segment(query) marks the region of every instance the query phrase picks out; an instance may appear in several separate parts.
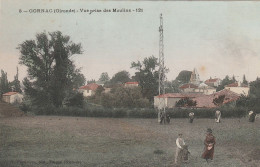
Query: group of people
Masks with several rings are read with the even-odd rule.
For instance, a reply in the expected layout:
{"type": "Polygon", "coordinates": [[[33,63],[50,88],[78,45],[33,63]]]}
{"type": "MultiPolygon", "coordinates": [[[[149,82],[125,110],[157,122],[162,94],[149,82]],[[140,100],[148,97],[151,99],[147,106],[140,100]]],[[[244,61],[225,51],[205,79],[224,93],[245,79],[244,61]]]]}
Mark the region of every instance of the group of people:
{"type": "MultiPolygon", "coordinates": [[[[216,143],[215,137],[214,136],[212,132],[212,129],[208,128],[204,142],[204,150],[201,157],[207,161],[208,162],[210,161],[208,160],[213,160],[214,151],[214,147],[216,143]]],[[[185,143],[181,133],[179,135],[178,133],[178,138],[176,140],[176,144],[177,148],[176,149],[175,160],[175,164],[178,164],[188,162],[188,155],[191,153],[188,151],[188,147],[185,143]]],[[[250,111],[249,114],[249,122],[254,122],[256,117],[256,113],[254,111],[250,111]]],[[[218,109],[215,113],[215,121],[216,123],[220,123],[221,117],[221,113],[218,109]]],[[[192,123],[194,118],[194,114],[195,113],[191,112],[189,114],[189,122],[192,123]]]]}
{"type": "MultiPolygon", "coordinates": [[[[178,137],[176,140],[176,144],[177,148],[176,149],[175,160],[175,164],[179,164],[188,162],[188,157],[190,153],[188,150],[188,146],[185,143],[183,138],[181,132],[178,136],[178,137]]],[[[213,160],[214,151],[214,147],[216,143],[216,141],[214,136],[212,133],[212,129],[208,128],[207,131],[206,136],[204,142],[204,150],[201,157],[207,161],[208,163],[210,158],[211,161],[212,160],[213,160]]]]}
{"type": "MultiPolygon", "coordinates": [[[[221,113],[218,109],[215,113],[215,121],[216,123],[220,123],[221,121],[221,113]]],[[[256,118],[256,113],[257,112],[251,111],[249,113],[249,122],[254,122],[256,118]]],[[[193,123],[194,115],[193,111],[192,113],[191,111],[189,114],[189,122],[192,123],[193,123]]]]}
{"type": "MultiPolygon", "coordinates": [[[[221,113],[218,109],[215,113],[215,121],[216,123],[220,123],[221,113]]],[[[195,115],[193,112],[190,112],[189,115],[189,122],[192,123],[193,123],[193,122],[195,115]]]]}

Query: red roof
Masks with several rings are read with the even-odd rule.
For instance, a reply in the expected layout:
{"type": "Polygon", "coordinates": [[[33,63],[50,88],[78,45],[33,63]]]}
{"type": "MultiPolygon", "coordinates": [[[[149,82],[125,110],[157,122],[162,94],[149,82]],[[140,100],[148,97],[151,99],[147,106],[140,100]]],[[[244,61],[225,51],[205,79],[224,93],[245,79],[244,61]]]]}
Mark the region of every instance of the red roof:
{"type": "Polygon", "coordinates": [[[95,83],[92,83],[84,86],[82,86],[78,89],[92,90],[96,91],[95,90],[99,87],[99,85],[95,83]]]}
{"type": "Polygon", "coordinates": [[[198,93],[166,93],[168,94],[164,94],[156,96],[156,97],[161,98],[183,98],[187,97],[190,98],[194,98],[200,96],[202,96],[202,94],[198,93]]]}
{"type": "Polygon", "coordinates": [[[2,95],[4,96],[10,96],[18,93],[20,92],[8,92],[4,94],[2,95]]]}
{"type": "Polygon", "coordinates": [[[189,83],[187,84],[185,84],[179,87],[180,89],[193,88],[197,88],[199,87],[193,84],[189,83]]]}
{"type": "Polygon", "coordinates": [[[204,82],[207,83],[213,83],[218,81],[219,80],[221,79],[215,78],[213,79],[209,79],[204,82]]]}
{"type": "Polygon", "coordinates": [[[124,84],[138,84],[138,82],[127,82],[124,84]]]}
{"type": "Polygon", "coordinates": [[[224,104],[234,101],[238,100],[240,96],[238,94],[226,89],[222,90],[213,94],[209,95],[208,95],[197,97],[194,99],[197,103],[196,107],[201,108],[213,108],[218,107],[213,103],[213,99],[214,99],[222,95],[225,95],[225,100],[224,98],[223,104],[224,104]]]}
{"type": "MultiPolygon", "coordinates": [[[[239,87],[239,85],[236,81],[236,83],[234,83],[224,86],[227,87],[239,87]]],[[[242,83],[240,86],[241,87],[248,87],[248,86],[242,83]]]]}

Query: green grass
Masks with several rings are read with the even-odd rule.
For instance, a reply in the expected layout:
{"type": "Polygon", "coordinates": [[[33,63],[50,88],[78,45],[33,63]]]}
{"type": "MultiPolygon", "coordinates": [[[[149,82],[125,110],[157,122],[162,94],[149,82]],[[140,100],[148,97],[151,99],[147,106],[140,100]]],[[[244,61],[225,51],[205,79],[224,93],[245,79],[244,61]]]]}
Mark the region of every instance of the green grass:
{"type": "Polygon", "coordinates": [[[0,118],[0,166],[10,166],[43,167],[48,166],[52,167],[83,166],[103,166],[120,167],[124,166],[129,167],[149,167],[174,166],[174,158],[176,146],[175,141],[179,132],[182,132],[186,143],[189,147],[191,153],[190,158],[190,163],[185,165],[189,167],[217,166],[224,167],[255,167],[260,161],[255,154],[259,153],[260,148],[259,143],[260,143],[259,120],[254,123],[249,123],[246,118],[236,119],[223,119],[221,124],[216,124],[213,119],[195,119],[193,124],[188,123],[188,119],[172,119],[170,125],[157,125],[157,119],[101,118],[67,117],[53,116],[36,116],[33,117],[0,118]],[[209,164],[200,158],[203,148],[203,143],[205,131],[208,127],[212,128],[217,142],[215,149],[214,160],[209,164]]]}

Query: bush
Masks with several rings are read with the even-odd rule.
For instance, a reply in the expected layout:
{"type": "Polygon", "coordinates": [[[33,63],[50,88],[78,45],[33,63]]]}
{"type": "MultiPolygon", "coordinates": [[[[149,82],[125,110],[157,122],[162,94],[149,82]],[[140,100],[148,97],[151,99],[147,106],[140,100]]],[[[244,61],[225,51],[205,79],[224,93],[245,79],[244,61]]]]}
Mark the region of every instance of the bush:
{"type": "Polygon", "coordinates": [[[127,115],[127,111],[126,113],[125,109],[121,108],[123,109],[119,108],[121,109],[115,109],[113,112],[113,117],[118,118],[126,117],[127,115]]]}
{"type": "MultiPolygon", "coordinates": [[[[94,117],[107,117],[122,118],[126,117],[131,118],[158,118],[158,110],[153,108],[105,108],[99,105],[87,103],[85,103],[83,108],[77,107],[69,107],[57,108],[53,106],[49,106],[33,108],[33,111],[36,111],[36,114],[43,115],[56,115],[71,116],[94,117]]],[[[172,118],[188,118],[188,114],[191,112],[194,112],[196,118],[215,118],[215,111],[220,110],[222,114],[222,117],[226,118],[233,117],[241,117],[246,116],[248,110],[244,107],[234,107],[226,105],[220,108],[208,109],[177,108],[171,109],[166,109],[166,113],[172,118]]]]}

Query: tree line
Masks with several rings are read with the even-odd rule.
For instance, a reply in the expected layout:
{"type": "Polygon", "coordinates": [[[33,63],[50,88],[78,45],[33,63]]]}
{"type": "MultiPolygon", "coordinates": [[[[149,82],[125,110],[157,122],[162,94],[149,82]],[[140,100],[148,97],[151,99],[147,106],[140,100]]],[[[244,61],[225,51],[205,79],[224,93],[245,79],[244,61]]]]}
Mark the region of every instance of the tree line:
{"type": "MultiPolygon", "coordinates": [[[[68,35],[64,35],[59,31],[47,33],[45,32],[37,34],[35,39],[27,40],[20,44],[17,49],[20,51],[19,64],[27,66],[27,76],[23,80],[25,98],[24,105],[28,105],[38,110],[42,109],[51,112],[51,108],[58,108],[74,106],[84,108],[84,101],[83,95],[76,90],[87,82],[88,83],[98,82],[111,89],[110,93],[104,93],[104,87],[98,87],[95,95],[86,100],[89,102],[106,107],[144,108],[153,106],[153,102],[154,96],[158,95],[159,71],[159,63],[157,58],[153,56],[147,57],[142,61],[132,62],[130,68],[135,69],[135,74],[131,77],[128,71],[124,70],[117,73],[110,79],[107,72],[103,72],[100,76],[98,81],[92,80],[87,81],[83,74],[81,73],[81,69],[76,67],[71,57],[75,55],[83,53],[81,43],[75,44],[68,35]],[[133,88],[126,88],[121,85],[130,81],[134,81],[139,83],[139,87],[133,88]]],[[[189,83],[192,71],[182,70],[174,80],[170,81],[165,81],[166,89],[166,93],[177,93],[182,91],[179,88],[182,84],[189,83]]],[[[255,79],[257,80],[250,83],[250,92],[249,97],[244,97],[244,100],[239,101],[239,105],[249,106],[249,100],[251,105],[255,104],[259,104],[260,89],[259,78],[255,79]]],[[[18,79],[18,69],[13,82],[8,82],[6,73],[2,70],[0,86],[1,94],[11,90],[21,92],[20,83],[18,79]]],[[[225,85],[236,82],[235,77],[226,76],[220,85],[216,88],[218,91],[224,89],[225,85]]],[[[186,99],[179,104],[186,103],[195,104],[186,99]]],[[[244,74],[243,81],[244,84],[248,84],[244,74]]]]}
{"type": "Polygon", "coordinates": [[[17,72],[15,76],[14,75],[14,80],[10,82],[7,77],[7,72],[6,72],[3,70],[1,70],[0,83],[0,96],[1,98],[3,94],[11,91],[13,92],[17,92],[21,93],[22,92],[21,87],[20,80],[19,82],[18,76],[19,72],[18,71],[18,66],[17,68],[17,72]]]}

